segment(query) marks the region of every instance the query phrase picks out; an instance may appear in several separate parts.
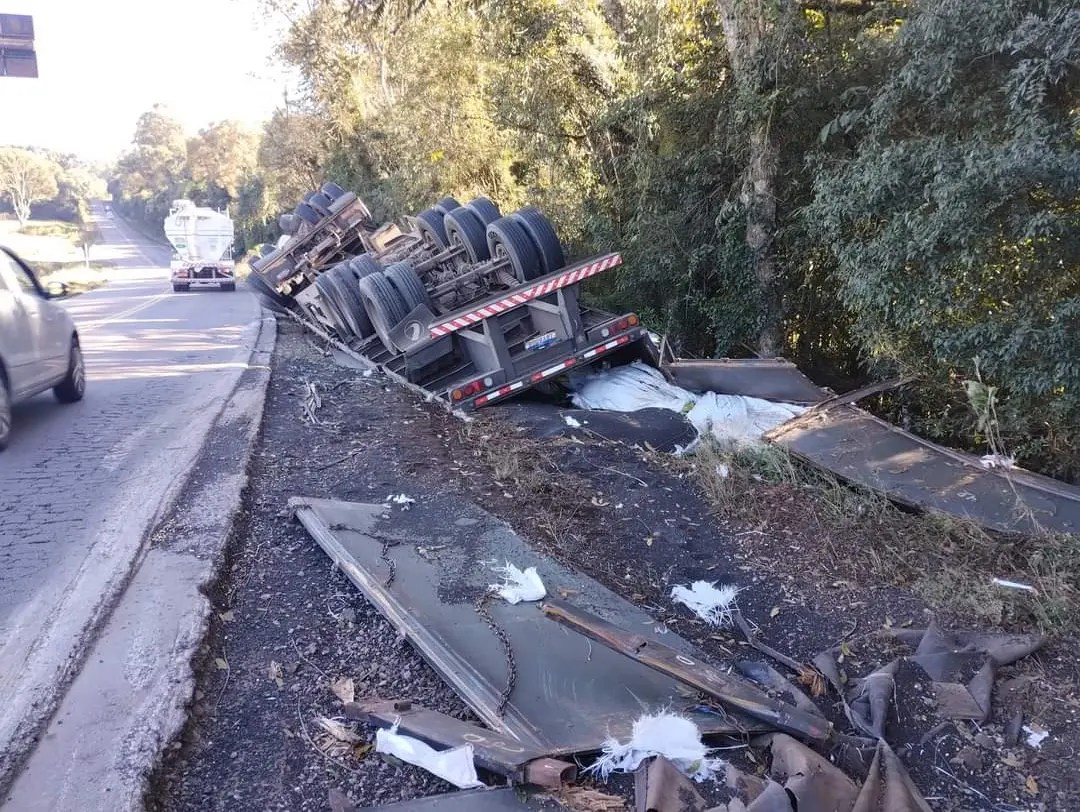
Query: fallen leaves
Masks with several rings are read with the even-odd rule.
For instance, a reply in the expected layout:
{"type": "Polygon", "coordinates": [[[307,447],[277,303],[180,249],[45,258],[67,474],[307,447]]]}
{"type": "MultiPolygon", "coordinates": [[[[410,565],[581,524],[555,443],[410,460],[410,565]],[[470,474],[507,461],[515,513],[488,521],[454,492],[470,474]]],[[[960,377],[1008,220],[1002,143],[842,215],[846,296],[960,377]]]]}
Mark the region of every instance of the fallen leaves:
{"type": "Polygon", "coordinates": [[[283,669],[281,664],[274,660],[271,661],[268,668],[268,675],[270,679],[274,681],[279,689],[283,689],[283,669]]]}

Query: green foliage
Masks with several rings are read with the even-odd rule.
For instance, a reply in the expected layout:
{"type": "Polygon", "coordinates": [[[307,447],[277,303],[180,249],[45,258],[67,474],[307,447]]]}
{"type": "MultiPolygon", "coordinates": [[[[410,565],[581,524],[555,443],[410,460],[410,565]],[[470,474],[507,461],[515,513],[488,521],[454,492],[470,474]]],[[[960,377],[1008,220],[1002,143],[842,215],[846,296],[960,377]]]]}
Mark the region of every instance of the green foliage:
{"type": "Polygon", "coordinates": [[[850,157],[823,165],[806,219],[818,227],[834,254],[840,298],[852,314],[855,334],[869,357],[880,364],[915,371],[923,382],[906,405],[917,418],[919,428],[941,437],[964,437],[973,427],[970,413],[952,407],[962,393],[959,381],[974,377],[976,358],[984,379],[995,388],[1002,440],[1021,460],[1069,477],[1080,473],[1080,203],[1080,152],[1077,147],[1080,16],[1067,2],[977,2],[950,0],[918,7],[889,50],[898,67],[857,114],[829,128],[826,135],[853,127],[859,142],[850,157]]]}

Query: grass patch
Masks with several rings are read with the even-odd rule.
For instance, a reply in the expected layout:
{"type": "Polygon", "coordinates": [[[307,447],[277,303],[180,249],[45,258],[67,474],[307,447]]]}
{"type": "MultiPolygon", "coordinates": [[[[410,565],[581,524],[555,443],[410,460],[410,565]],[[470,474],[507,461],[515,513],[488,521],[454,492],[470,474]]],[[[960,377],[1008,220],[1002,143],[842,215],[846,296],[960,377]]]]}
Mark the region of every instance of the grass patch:
{"type": "Polygon", "coordinates": [[[990,533],[976,524],[942,514],[905,512],[878,493],[849,485],[790,456],[785,450],[772,446],[732,453],[704,445],[699,452],[681,463],[690,467],[705,496],[720,515],[761,528],[798,529],[805,538],[828,539],[832,572],[857,582],[868,574],[878,581],[908,588],[933,607],[994,625],[1033,624],[1048,633],[1075,632],[1080,626],[1080,535],[1049,534],[1031,535],[990,533]],[[995,577],[1031,585],[1038,593],[1003,588],[991,583],[995,577]]]}
{"type": "Polygon", "coordinates": [[[77,294],[87,292],[103,285],[109,281],[107,274],[110,266],[100,263],[90,263],[89,267],[81,263],[56,263],[42,262],[35,265],[41,285],[47,288],[51,283],[61,283],[67,285],[69,294],[77,294]]]}

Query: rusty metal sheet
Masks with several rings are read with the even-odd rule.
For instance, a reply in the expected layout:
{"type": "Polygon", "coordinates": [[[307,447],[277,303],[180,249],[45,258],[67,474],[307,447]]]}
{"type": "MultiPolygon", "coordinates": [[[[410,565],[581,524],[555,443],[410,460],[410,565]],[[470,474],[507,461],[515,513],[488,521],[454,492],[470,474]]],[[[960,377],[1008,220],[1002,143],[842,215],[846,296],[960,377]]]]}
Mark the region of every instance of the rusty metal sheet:
{"type": "Polygon", "coordinates": [[[689,390],[698,392],[711,391],[722,394],[741,395],[775,401],[806,405],[820,402],[828,398],[830,393],[818,387],[792,363],[780,358],[772,359],[717,359],[691,360],[679,359],[662,367],[675,384],[689,390]]]}
{"type": "MultiPolygon", "coordinates": [[[[503,644],[474,607],[475,598],[498,580],[490,566],[508,561],[521,568],[536,566],[550,594],[569,593],[580,606],[604,619],[638,631],[647,640],[661,642],[650,616],[593,580],[534,551],[506,525],[477,506],[447,493],[391,515],[385,506],[306,498],[289,500],[295,516],[352,581],[415,647],[493,731],[511,737],[530,750],[541,750],[552,756],[598,750],[609,736],[628,738],[634,721],[645,711],[683,708],[705,734],[743,735],[741,731],[770,729],[740,714],[718,715],[689,709],[675,680],[569,630],[544,615],[536,604],[489,601],[488,612],[510,641],[517,679],[503,714],[499,714],[501,695],[507,683],[508,665],[503,644]]],[[[697,656],[693,646],[670,632],[661,641],[687,656],[697,656]]]]}
{"type": "Polygon", "coordinates": [[[766,440],[790,451],[794,455],[849,482],[879,491],[899,503],[967,519],[993,530],[1031,532],[1039,529],[1080,534],[1080,488],[1023,470],[987,470],[974,456],[939,446],[890,424],[849,403],[795,418],[765,435],[766,440]]]}
{"type": "Polygon", "coordinates": [[[489,790],[474,790],[449,793],[377,807],[365,807],[368,812],[379,810],[390,812],[540,812],[544,810],[563,810],[568,808],[550,798],[523,796],[512,788],[489,790]]]}

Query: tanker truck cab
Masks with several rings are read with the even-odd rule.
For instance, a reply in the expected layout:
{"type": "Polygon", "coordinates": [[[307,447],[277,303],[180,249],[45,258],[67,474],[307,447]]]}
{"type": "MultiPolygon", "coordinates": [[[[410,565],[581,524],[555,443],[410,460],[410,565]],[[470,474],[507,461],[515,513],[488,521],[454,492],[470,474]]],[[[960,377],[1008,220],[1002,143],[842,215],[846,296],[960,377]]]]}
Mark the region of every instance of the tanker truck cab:
{"type": "Polygon", "coordinates": [[[172,288],[176,293],[201,288],[215,288],[225,291],[235,290],[235,266],[232,257],[234,233],[232,221],[227,214],[195,205],[192,200],[174,200],[164,224],[164,231],[173,248],[170,264],[172,288]]]}

